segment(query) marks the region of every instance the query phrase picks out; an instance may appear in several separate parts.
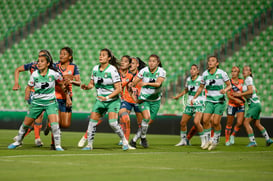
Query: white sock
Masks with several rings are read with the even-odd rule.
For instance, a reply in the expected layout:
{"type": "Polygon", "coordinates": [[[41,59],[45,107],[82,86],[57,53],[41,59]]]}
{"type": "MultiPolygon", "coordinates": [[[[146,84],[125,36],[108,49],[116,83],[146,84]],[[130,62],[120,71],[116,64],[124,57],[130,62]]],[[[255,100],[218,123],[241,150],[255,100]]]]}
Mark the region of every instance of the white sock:
{"type": "Polygon", "coordinates": [[[56,147],[61,146],[61,138],[59,124],[57,122],[53,122],[52,124],[51,122],[51,130],[53,135],[55,146],[56,147]]]}
{"type": "Polygon", "coordinates": [[[90,119],[88,126],[87,134],[87,138],[88,144],[87,146],[92,147],[94,138],[96,131],[96,126],[98,122],[98,121],[90,119]]]}
{"type": "Polygon", "coordinates": [[[135,142],[140,138],[141,134],[141,127],[139,127],[136,134],[133,139],[134,143],[135,142]]]}
{"type": "Polygon", "coordinates": [[[143,119],[141,125],[141,138],[146,138],[147,130],[148,132],[148,128],[149,124],[148,126],[149,119],[148,121],[145,119],[143,119]]]}

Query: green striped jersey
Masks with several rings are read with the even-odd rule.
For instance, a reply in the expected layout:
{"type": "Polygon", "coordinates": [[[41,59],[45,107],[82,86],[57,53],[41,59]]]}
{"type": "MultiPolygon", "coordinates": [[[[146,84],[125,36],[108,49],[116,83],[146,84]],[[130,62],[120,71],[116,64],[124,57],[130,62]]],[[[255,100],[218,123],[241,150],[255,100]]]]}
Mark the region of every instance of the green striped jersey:
{"type": "MultiPolygon", "coordinates": [[[[121,79],[119,74],[117,70],[113,65],[110,64],[102,71],[99,70],[100,66],[98,65],[96,65],[93,69],[91,77],[91,80],[94,80],[94,84],[97,91],[97,95],[105,97],[111,94],[114,90],[114,84],[118,82],[121,82],[121,79]]],[[[115,98],[108,99],[107,102],[110,101],[117,99],[120,96],[116,96],[115,98]]]]}
{"type": "Polygon", "coordinates": [[[251,86],[252,86],[253,92],[254,93],[245,96],[246,100],[247,98],[248,104],[249,104],[253,102],[254,103],[260,103],[260,101],[258,95],[257,97],[256,90],[253,79],[251,76],[248,76],[245,80],[243,86],[243,92],[245,92],[249,89],[246,87],[251,86]]]}
{"type": "MultiPolygon", "coordinates": [[[[159,67],[157,69],[154,73],[151,73],[149,67],[144,67],[146,68],[141,69],[137,76],[141,79],[142,79],[142,82],[149,83],[156,82],[157,78],[159,77],[166,78],[166,72],[163,68],[159,67]]],[[[139,98],[140,100],[157,101],[161,99],[162,91],[162,84],[160,87],[144,86],[141,89],[139,98]]]]}
{"type": "Polygon", "coordinates": [[[227,74],[227,73],[220,69],[216,69],[216,70],[214,74],[210,74],[208,70],[205,71],[202,76],[203,78],[204,79],[200,82],[203,84],[204,84],[207,91],[207,94],[206,101],[215,103],[224,102],[225,102],[225,95],[220,93],[220,90],[225,88],[225,82],[230,80],[227,74]]]}
{"type": "MultiPolygon", "coordinates": [[[[191,106],[191,101],[200,86],[200,84],[202,80],[202,76],[199,76],[194,80],[193,81],[191,77],[188,77],[186,81],[185,88],[189,89],[188,90],[188,95],[187,106],[191,106]]],[[[203,90],[199,96],[195,99],[194,106],[199,105],[203,105],[205,101],[205,91],[203,90]]]]}
{"type": "Polygon", "coordinates": [[[56,99],[55,94],[55,81],[62,81],[63,79],[61,75],[57,72],[51,69],[48,69],[47,74],[44,76],[40,75],[39,70],[35,70],[30,77],[28,84],[29,86],[34,87],[34,91],[32,103],[42,105],[48,104],[52,102],[52,100],[54,100],[56,99]]]}

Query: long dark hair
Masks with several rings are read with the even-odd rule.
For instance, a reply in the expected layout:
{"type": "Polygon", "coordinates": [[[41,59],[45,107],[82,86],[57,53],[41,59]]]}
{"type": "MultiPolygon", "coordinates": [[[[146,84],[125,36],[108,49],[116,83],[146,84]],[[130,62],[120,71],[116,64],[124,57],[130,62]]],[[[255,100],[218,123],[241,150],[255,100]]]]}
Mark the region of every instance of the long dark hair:
{"type": "Polygon", "coordinates": [[[45,49],[42,49],[42,51],[41,49],[39,53],[43,52],[43,53],[47,55],[50,59],[51,60],[53,61],[53,59],[49,51],[45,49]]]}
{"type": "Polygon", "coordinates": [[[52,57],[51,57],[49,53],[49,55],[47,54],[43,54],[38,57],[45,57],[48,63],[50,63],[50,66],[49,64],[48,68],[53,70],[57,72],[60,72],[54,67],[54,63],[52,57]]]}
{"type": "Polygon", "coordinates": [[[108,62],[115,67],[116,67],[117,71],[119,69],[120,63],[119,63],[117,58],[115,57],[110,49],[104,48],[105,49],[101,49],[101,51],[106,51],[108,53],[108,57],[111,57],[110,61],[108,62]]]}
{"type": "Polygon", "coordinates": [[[67,51],[70,57],[71,55],[72,58],[68,61],[73,62],[73,51],[70,47],[64,47],[59,51],[61,52],[63,50],[67,51]]]}
{"type": "Polygon", "coordinates": [[[252,68],[248,65],[244,66],[245,67],[249,67],[250,72],[251,72],[250,76],[253,78],[252,72],[252,68]]]}
{"type": "Polygon", "coordinates": [[[136,59],[139,65],[138,67],[138,71],[139,71],[145,67],[146,67],[146,63],[145,62],[141,60],[142,59],[138,57],[134,57],[134,59],[136,59]]]}
{"type": "Polygon", "coordinates": [[[153,54],[149,56],[149,58],[152,57],[154,57],[158,60],[159,64],[159,65],[157,66],[162,67],[162,64],[159,56],[155,54],[153,54]]]}
{"type": "Polygon", "coordinates": [[[128,59],[130,64],[131,64],[132,60],[132,58],[128,55],[124,55],[120,58],[122,59],[124,57],[128,59]]]}

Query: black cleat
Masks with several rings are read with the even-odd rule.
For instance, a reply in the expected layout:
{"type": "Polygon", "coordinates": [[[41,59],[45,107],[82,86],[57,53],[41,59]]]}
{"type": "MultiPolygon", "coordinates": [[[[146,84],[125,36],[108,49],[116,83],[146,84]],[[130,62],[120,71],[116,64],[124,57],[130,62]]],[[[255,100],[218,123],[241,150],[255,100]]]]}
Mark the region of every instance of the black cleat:
{"type": "Polygon", "coordinates": [[[144,148],[148,148],[149,146],[146,138],[141,138],[141,144],[144,148]]]}
{"type": "Polygon", "coordinates": [[[44,130],[44,135],[47,136],[49,134],[50,128],[48,125],[44,130]]]}
{"type": "Polygon", "coordinates": [[[53,144],[50,145],[50,150],[56,150],[55,145],[53,144]]]}
{"type": "Polygon", "coordinates": [[[136,142],[132,141],[134,140],[132,139],[129,144],[130,146],[136,148],[136,142]]]}

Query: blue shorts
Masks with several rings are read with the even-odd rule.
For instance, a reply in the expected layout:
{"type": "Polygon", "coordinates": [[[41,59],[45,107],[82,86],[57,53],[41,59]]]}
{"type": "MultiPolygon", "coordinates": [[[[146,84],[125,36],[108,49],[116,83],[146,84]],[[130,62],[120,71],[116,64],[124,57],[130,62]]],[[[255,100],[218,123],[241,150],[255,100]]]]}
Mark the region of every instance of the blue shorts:
{"type": "Polygon", "coordinates": [[[141,111],[139,109],[139,105],[134,103],[130,103],[126,101],[122,100],[121,103],[120,109],[125,108],[130,111],[131,111],[133,107],[135,112],[136,113],[140,113],[141,111]]]}
{"type": "Polygon", "coordinates": [[[245,107],[243,106],[235,107],[228,105],[227,111],[227,115],[231,116],[235,116],[235,114],[241,112],[245,112],[245,107]]]}
{"type": "MultiPolygon", "coordinates": [[[[66,107],[66,100],[64,99],[57,99],[57,100],[59,107],[60,112],[72,112],[72,107],[66,107]]],[[[71,100],[72,102],[72,97],[71,100]]]]}

